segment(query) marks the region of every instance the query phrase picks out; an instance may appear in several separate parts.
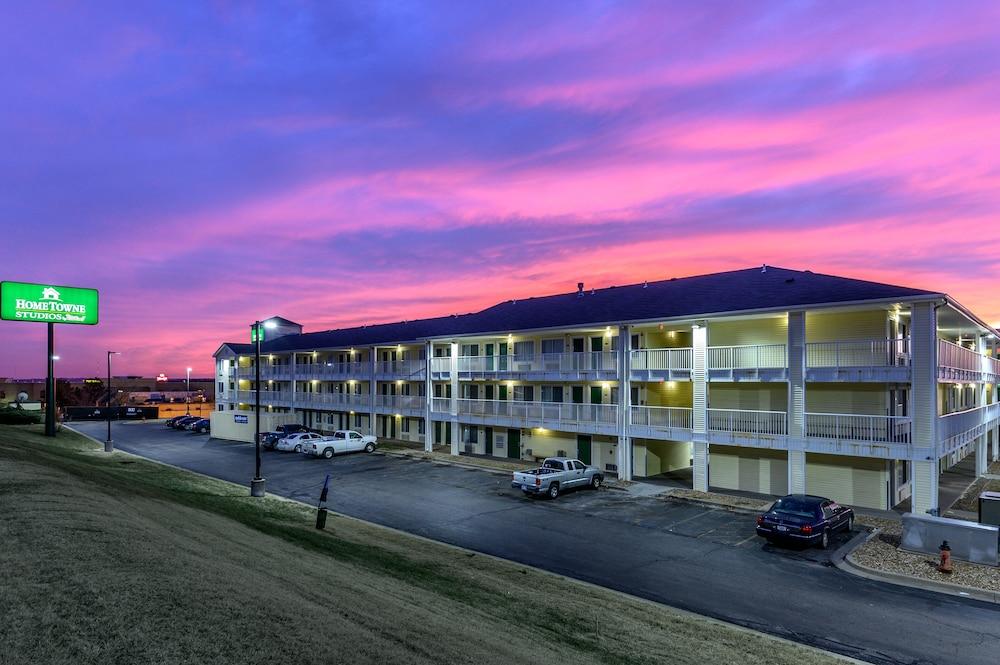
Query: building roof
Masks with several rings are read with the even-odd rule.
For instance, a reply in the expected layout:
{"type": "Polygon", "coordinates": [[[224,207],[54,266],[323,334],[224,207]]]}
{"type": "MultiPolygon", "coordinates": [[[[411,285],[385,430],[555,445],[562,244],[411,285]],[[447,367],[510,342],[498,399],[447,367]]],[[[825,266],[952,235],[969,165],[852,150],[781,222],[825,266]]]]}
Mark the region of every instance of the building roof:
{"type": "MultiPolygon", "coordinates": [[[[775,267],[767,266],[623,286],[616,286],[502,302],[475,313],[284,336],[262,344],[262,352],[273,352],[390,344],[454,336],[580,326],[599,326],[623,322],[663,320],[756,311],[778,311],[807,306],[874,301],[888,302],[929,297],[945,297],[941,293],[868,281],[775,267]]],[[[225,344],[237,355],[253,352],[252,344],[225,344]]]]}

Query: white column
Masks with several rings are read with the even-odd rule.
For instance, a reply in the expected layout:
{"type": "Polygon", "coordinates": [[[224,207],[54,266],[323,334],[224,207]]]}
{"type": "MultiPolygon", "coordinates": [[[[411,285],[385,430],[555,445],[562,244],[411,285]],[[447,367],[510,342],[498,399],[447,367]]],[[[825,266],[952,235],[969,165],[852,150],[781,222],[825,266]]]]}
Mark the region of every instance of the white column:
{"type": "Polygon", "coordinates": [[[460,454],[460,429],[458,417],[459,381],[458,365],[459,349],[459,343],[454,341],[450,343],[451,367],[450,377],[451,393],[450,408],[451,420],[450,424],[451,430],[451,454],[456,456],[460,454]]]}
{"type": "Polygon", "coordinates": [[[617,368],[618,372],[619,398],[617,463],[619,480],[631,481],[633,476],[633,447],[629,432],[630,416],[631,407],[630,402],[631,395],[630,374],[631,328],[627,325],[619,326],[617,368]]]}
{"type": "Polygon", "coordinates": [[[787,346],[788,380],[787,412],[788,446],[787,482],[789,493],[802,494],[806,493],[805,413],[805,392],[806,388],[805,377],[806,368],[805,339],[805,311],[792,311],[787,314],[787,346]]]}
{"type": "Polygon", "coordinates": [[[693,387],[692,435],[693,443],[693,489],[700,491],[708,491],[709,483],[709,448],[707,440],[707,326],[702,323],[692,327],[693,363],[691,376],[693,387]]]}
{"type": "Polygon", "coordinates": [[[424,450],[430,453],[433,449],[434,439],[434,430],[431,416],[432,412],[433,386],[431,368],[433,352],[433,343],[429,341],[425,345],[425,398],[424,421],[424,450]]]}
{"type": "Polygon", "coordinates": [[[377,390],[376,372],[378,351],[377,347],[369,347],[370,363],[369,361],[371,378],[369,384],[369,434],[376,435],[376,426],[377,418],[375,410],[375,406],[377,390]]]}
{"type": "Polygon", "coordinates": [[[939,470],[939,450],[937,436],[938,411],[937,396],[937,320],[934,302],[921,302],[913,304],[911,320],[911,369],[912,379],[911,402],[912,435],[911,456],[913,474],[911,488],[912,512],[916,514],[935,513],[939,510],[938,486],[939,470]]]}
{"type": "Polygon", "coordinates": [[[291,364],[290,369],[291,387],[290,396],[291,400],[290,405],[291,403],[290,413],[295,414],[296,412],[295,403],[297,388],[297,354],[294,352],[291,353],[291,364]]]}
{"type": "MultiPolygon", "coordinates": [[[[985,474],[989,465],[988,431],[984,431],[983,435],[976,438],[975,461],[975,468],[977,477],[985,474]]],[[[985,407],[987,398],[987,387],[985,371],[977,384],[977,394],[976,407],[985,407]]],[[[982,364],[984,371],[988,363],[986,359],[987,341],[986,335],[978,335],[976,341],[976,350],[982,357],[982,364]]],[[[986,420],[986,411],[982,408],[983,418],[983,425],[987,424],[986,420]]]]}

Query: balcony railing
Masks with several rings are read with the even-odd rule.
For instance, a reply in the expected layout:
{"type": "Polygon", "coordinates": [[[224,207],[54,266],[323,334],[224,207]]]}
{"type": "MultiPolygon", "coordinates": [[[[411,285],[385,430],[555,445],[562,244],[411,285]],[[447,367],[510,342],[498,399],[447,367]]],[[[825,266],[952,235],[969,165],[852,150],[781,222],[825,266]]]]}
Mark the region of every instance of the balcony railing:
{"type": "Polygon", "coordinates": [[[638,427],[643,427],[663,431],[669,431],[677,429],[692,429],[692,409],[684,407],[634,406],[631,409],[631,425],[638,427]]]}
{"type": "Polygon", "coordinates": [[[419,359],[405,359],[407,360],[379,361],[376,362],[376,373],[381,375],[404,376],[414,376],[422,373],[426,366],[425,360],[419,359]]]}
{"type": "Polygon", "coordinates": [[[450,413],[451,403],[450,398],[437,397],[433,397],[431,406],[432,412],[445,414],[450,413]]]}
{"type": "MultiPolygon", "coordinates": [[[[285,403],[290,402],[292,393],[287,391],[262,390],[260,393],[260,401],[262,405],[285,403]]],[[[242,390],[231,393],[238,403],[247,404],[255,404],[256,400],[256,391],[252,390],[242,390]]]]}
{"type": "Polygon", "coordinates": [[[316,407],[340,408],[352,410],[361,409],[367,409],[370,402],[369,396],[367,395],[352,393],[334,393],[336,392],[322,393],[298,392],[295,395],[295,403],[316,407]]]}
{"type": "Polygon", "coordinates": [[[994,403],[967,410],[948,414],[939,417],[938,436],[941,441],[945,441],[965,435],[976,435],[981,428],[994,426],[1000,417],[1000,403],[994,403]]]}
{"type": "Polygon", "coordinates": [[[375,396],[375,404],[377,408],[399,410],[422,410],[424,407],[425,397],[417,395],[382,395],[380,394],[375,396]]]}
{"type": "Polygon", "coordinates": [[[838,440],[876,442],[895,444],[911,444],[911,421],[909,417],[826,413],[805,413],[805,433],[807,437],[817,437],[838,440]]]}
{"type": "Polygon", "coordinates": [[[531,401],[458,399],[459,415],[488,418],[506,418],[520,420],[530,424],[537,423],[571,424],[590,423],[614,426],[617,421],[617,404],[582,404],[558,402],[539,402],[531,401]]]}
{"type": "Polygon", "coordinates": [[[594,372],[613,373],[617,371],[617,354],[613,352],[594,352],[544,353],[529,355],[467,356],[462,356],[457,359],[458,372],[466,373],[495,374],[512,373],[559,373],[570,374],[594,372]]]}
{"type": "Polygon", "coordinates": [[[647,371],[651,370],[656,371],[689,371],[692,367],[693,358],[691,348],[665,348],[661,349],[646,349],[631,351],[630,366],[633,370],[647,371]]]}
{"type": "Polygon", "coordinates": [[[1000,363],[997,359],[948,341],[938,339],[938,359],[939,373],[945,379],[974,381],[981,380],[991,380],[1000,375],[1000,363]]]}
{"type": "Polygon", "coordinates": [[[784,411],[743,410],[725,409],[707,409],[707,427],[709,431],[752,435],[781,436],[787,434],[787,417],[784,411]]]}
{"type": "Polygon", "coordinates": [[[898,339],[880,339],[849,341],[810,342],[806,344],[806,365],[811,368],[843,368],[908,366],[910,362],[910,338],[900,338],[898,339]]]}
{"type": "Polygon", "coordinates": [[[769,369],[782,369],[787,367],[786,344],[757,344],[755,345],[729,346],[711,346],[707,348],[707,365],[709,370],[746,370],[769,369]]]}
{"type": "Polygon", "coordinates": [[[365,377],[370,376],[370,363],[356,362],[332,362],[330,363],[322,363],[300,364],[296,366],[296,377],[301,379],[324,378],[365,377]]]}

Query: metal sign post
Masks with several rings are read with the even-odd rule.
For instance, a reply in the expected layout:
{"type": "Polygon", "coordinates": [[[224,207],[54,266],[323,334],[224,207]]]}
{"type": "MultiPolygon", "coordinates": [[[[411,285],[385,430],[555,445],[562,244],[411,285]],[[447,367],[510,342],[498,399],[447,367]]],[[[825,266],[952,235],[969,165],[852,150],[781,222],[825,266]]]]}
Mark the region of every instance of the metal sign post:
{"type": "Polygon", "coordinates": [[[324,483],[317,509],[316,528],[321,530],[325,528],[327,516],[326,502],[327,502],[330,477],[327,473],[324,483]]]}

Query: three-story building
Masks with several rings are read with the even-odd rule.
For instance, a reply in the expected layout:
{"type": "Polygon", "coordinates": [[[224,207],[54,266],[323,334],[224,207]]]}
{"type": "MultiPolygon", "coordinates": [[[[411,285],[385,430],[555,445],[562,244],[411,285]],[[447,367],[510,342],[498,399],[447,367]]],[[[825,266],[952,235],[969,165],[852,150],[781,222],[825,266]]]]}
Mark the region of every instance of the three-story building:
{"type": "MultiPolygon", "coordinates": [[[[624,480],[662,476],[688,477],[694,489],[723,488],[771,494],[811,492],[856,505],[887,508],[911,499],[915,511],[937,510],[939,472],[975,451],[979,474],[997,457],[1000,414],[996,331],[944,293],[765,266],[757,268],[601,289],[507,301],[476,313],[313,333],[279,317],[278,335],[263,341],[260,396],[268,411],[319,429],[354,428],[388,438],[421,442],[428,450],[440,445],[453,454],[474,454],[523,459],[560,455],[576,456],[624,480]]],[[[255,397],[252,345],[225,343],[216,353],[218,410],[250,410],[255,397]]]]}

